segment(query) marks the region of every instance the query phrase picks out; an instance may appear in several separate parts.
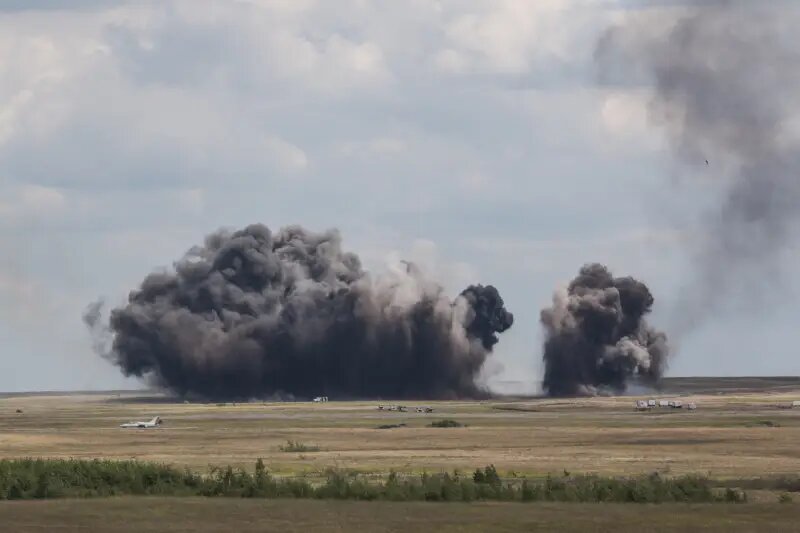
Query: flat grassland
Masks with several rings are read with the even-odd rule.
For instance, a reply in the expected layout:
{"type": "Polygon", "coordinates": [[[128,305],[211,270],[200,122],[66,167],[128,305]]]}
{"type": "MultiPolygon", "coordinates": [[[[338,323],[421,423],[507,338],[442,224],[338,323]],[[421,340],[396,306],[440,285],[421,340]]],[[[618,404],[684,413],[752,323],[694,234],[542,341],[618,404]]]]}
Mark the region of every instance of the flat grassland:
{"type": "MultiPolygon", "coordinates": [[[[379,411],[377,401],[313,403],[307,402],[186,403],[144,393],[10,395],[0,398],[0,457],[100,458],[153,460],[205,472],[211,464],[251,469],[259,457],[275,475],[321,478],[328,468],[355,470],[367,476],[383,477],[391,471],[413,474],[457,470],[466,473],[493,463],[502,477],[561,475],[564,471],[619,476],[658,473],[668,476],[695,473],[718,479],[738,479],[799,474],[800,465],[800,408],[786,408],[800,398],[800,379],[709,380],[699,379],[670,380],[668,392],[639,396],[562,399],[532,398],[442,402],[404,402],[410,412],[379,411]],[[676,399],[697,404],[697,410],[659,408],[640,413],[634,409],[635,399],[676,399]],[[165,420],[162,427],[151,430],[118,428],[121,422],[149,419],[158,414],[165,420]],[[467,425],[459,428],[431,428],[429,423],[447,418],[467,425]],[[315,451],[282,451],[289,440],[319,449],[315,451]],[[433,406],[434,413],[415,413],[415,406],[433,406]],[[382,430],[380,425],[406,425],[382,430]]],[[[79,501],[17,502],[0,504],[0,523],[14,523],[14,532],[47,528],[47,516],[56,516],[67,532],[71,515],[82,524],[111,520],[132,530],[205,531],[202,517],[210,513],[226,517],[225,530],[379,530],[430,529],[420,526],[426,519],[435,530],[450,528],[467,531],[542,529],[585,530],[590,521],[601,520],[593,530],[622,530],[619,523],[632,524],[630,530],[657,529],[658,515],[665,517],[664,528],[704,527],[707,531],[760,530],[792,530],[800,517],[799,504],[777,504],[777,492],[756,493],[746,505],[680,506],[482,503],[469,505],[374,502],[262,501],[133,498],[79,501]],[[151,508],[151,526],[132,527],[151,508]],[[196,516],[198,527],[183,527],[184,516],[196,516]]]]}
{"type": "Polygon", "coordinates": [[[638,413],[633,407],[636,397],[604,397],[577,399],[543,399],[446,402],[407,402],[409,413],[377,411],[378,402],[334,402],[315,404],[310,402],[213,404],[176,402],[141,393],[16,396],[0,398],[0,457],[105,458],[151,460],[206,471],[209,465],[232,465],[250,469],[258,457],[277,475],[314,475],[332,467],[356,470],[365,474],[412,473],[460,470],[467,471],[493,463],[501,474],[535,476],[564,472],[624,475],[658,472],[668,475],[696,473],[716,478],[736,478],[800,473],[800,409],[783,408],[800,398],[800,382],[795,391],[756,391],[652,396],[697,403],[698,410],[660,408],[638,413]],[[161,428],[150,430],[118,428],[123,421],[148,419],[158,414],[165,420],[161,428]],[[289,440],[320,448],[312,452],[287,452],[280,450],[289,440]],[[461,428],[430,428],[430,422],[448,418],[468,425],[461,428]],[[416,405],[429,405],[436,411],[426,414],[413,412],[416,405]],[[407,426],[380,430],[381,425],[401,425],[407,426]]]}

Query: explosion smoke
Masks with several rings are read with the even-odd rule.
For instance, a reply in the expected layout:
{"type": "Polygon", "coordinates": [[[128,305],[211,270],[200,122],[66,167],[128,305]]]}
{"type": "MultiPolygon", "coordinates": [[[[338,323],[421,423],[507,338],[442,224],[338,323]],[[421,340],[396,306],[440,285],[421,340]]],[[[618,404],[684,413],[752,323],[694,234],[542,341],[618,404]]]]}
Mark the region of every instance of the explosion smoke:
{"type": "Polygon", "coordinates": [[[541,319],[546,335],[544,350],[545,371],[543,387],[550,396],[561,396],[595,394],[600,391],[623,392],[629,380],[635,378],[644,383],[653,384],[662,376],[668,352],[665,335],[650,328],[643,317],[650,312],[654,300],[648,288],[642,283],[630,277],[614,278],[605,265],[589,264],[584,266],[566,290],[554,293],[552,306],[541,311],[541,319]]]}
{"type": "Polygon", "coordinates": [[[696,283],[692,283],[679,306],[682,319],[675,329],[680,330],[696,325],[721,298],[722,293],[750,281],[763,285],[765,270],[772,268],[789,240],[800,213],[800,136],[798,128],[800,113],[800,41],[795,37],[800,10],[790,2],[751,2],[717,1],[672,9],[658,9],[656,14],[633,13],[621,24],[608,29],[598,42],[596,57],[602,81],[623,84],[644,82],[654,87],[648,117],[665,131],[677,157],[698,175],[715,178],[721,191],[701,232],[696,232],[696,283]]]}
{"type": "Polygon", "coordinates": [[[236,232],[219,231],[207,237],[204,246],[194,247],[174,265],[174,272],[149,274],[123,307],[112,310],[107,331],[100,325],[97,305],[90,306],[84,318],[96,339],[106,332],[114,339],[104,354],[127,375],[141,377],[180,394],[192,393],[209,398],[247,398],[277,395],[349,397],[472,397],[486,394],[474,381],[501,333],[512,325],[513,315],[504,309],[502,298],[493,286],[470,285],[453,302],[438,285],[424,279],[412,264],[405,271],[375,279],[362,269],[357,255],[341,251],[339,232],[312,233],[294,225],[274,234],[264,225],[253,225],[236,232]]]}

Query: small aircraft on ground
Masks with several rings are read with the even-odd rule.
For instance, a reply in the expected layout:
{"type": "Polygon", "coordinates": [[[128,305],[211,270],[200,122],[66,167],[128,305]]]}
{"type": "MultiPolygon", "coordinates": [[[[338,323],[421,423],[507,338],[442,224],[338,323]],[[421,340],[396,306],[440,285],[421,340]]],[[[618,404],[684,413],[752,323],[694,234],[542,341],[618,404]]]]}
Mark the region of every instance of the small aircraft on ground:
{"type": "Polygon", "coordinates": [[[122,428],[155,428],[159,426],[162,422],[161,417],[157,416],[148,421],[138,421],[134,422],[124,423],[119,426],[122,428]]]}

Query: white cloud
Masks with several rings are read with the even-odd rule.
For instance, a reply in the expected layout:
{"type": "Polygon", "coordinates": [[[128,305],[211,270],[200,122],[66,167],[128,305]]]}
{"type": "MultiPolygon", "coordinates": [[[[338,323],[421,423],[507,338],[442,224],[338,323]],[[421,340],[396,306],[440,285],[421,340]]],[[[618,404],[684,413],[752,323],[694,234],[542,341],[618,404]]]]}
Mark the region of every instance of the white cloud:
{"type": "Polygon", "coordinates": [[[177,194],[179,204],[183,206],[188,211],[195,214],[200,214],[204,211],[206,203],[206,197],[205,190],[200,188],[192,188],[179,191],[177,194]]]}
{"type": "Polygon", "coordinates": [[[629,91],[625,92],[614,92],[608,95],[603,103],[600,111],[602,120],[609,133],[625,137],[635,137],[647,133],[648,94],[644,91],[629,91]]]}
{"type": "Polygon", "coordinates": [[[514,0],[498,0],[491,2],[470,4],[474,7],[456,15],[449,20],[444,31],[449,45],[437,53],[434,61],[439,67],[454,72],[489,72],[511,74],[518,74],[530,71],[539,58],[565,58],[575,51],[569,46],[580,26],[574,23],[580,19],[572,8],[576,4],[569,0],[540,0],[536,2],[525,2],[514,0]]]}
{"type": "Polygon", "coordinates": [[[362,141],[351,140],[338,143],[336,147],[336,151],[343,156],[350,157],[367,155],[384,156],[395,156],[407,152],[409,148],[407,142],[403,139],[388,137],[378,137],[373,139],[362,141]]]}
{"type": "Polygon", "coordinates": [[[665,146],[665,140],[658,130],[652,128],[650,113],[650,97],[647,90],[643,89],[614,90],[598,94],[599,100],[599,121],[602,125],[597,141],[602,147],[635,151],[636,150],[657,151],[665,146]]]}
{"type": "Polygon", "coordinates": [[[279,168],[286,172],[295,173],[306,169],[309,163],[307,155],[298,147],[278,137],[270,136],[264,140],[263,146],[269,157],[279,168]]]}
{"type": "Polygon", "coordinates": [[[490,180],[488,176],[478,171],[474,171],[466,174],[463,179],[463,183],[466,189],[477,192],[484,190],[489,186],[490,180]]]}
{"type": "Polygon", "coordinates": [[[45,217],[56,215],[66,207],[66,197],[62,192],[53,188],[27,184],[19,186],[7,188],[0,199],[0,221],[4,218],[45,217]]]}

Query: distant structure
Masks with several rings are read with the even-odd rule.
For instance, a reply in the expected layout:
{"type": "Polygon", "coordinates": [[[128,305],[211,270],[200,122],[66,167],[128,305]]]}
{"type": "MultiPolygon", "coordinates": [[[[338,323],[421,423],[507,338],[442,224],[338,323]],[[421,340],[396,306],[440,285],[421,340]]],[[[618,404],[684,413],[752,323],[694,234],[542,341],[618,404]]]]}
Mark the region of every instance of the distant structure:
{"type": "MultiPolygon", "coordinates": [[[[660,400],[650,399],[648,400],[637,400],[635,406],[637,410],[642,411],[652,409],[656,407],[663,408],[667,408],[680,409],[685,408],[691,410],[696,410],[696,404],[692,402],[684,406],[683,402],[680,400],[670,400],[662,399],[660,400]]],[[[800,402],[798,402],[798,406],[800,406],[800,402]]]]}
{"type": "Polygon", "coordinates": [[[391,411],[404,412],[408,411],[406,406],[398,405],[389,405],[391,406],[378,405],[378,410],[384,410],[391,411]]]}

